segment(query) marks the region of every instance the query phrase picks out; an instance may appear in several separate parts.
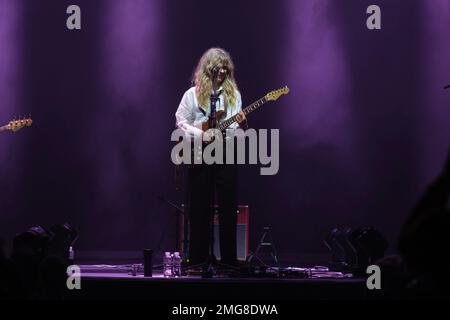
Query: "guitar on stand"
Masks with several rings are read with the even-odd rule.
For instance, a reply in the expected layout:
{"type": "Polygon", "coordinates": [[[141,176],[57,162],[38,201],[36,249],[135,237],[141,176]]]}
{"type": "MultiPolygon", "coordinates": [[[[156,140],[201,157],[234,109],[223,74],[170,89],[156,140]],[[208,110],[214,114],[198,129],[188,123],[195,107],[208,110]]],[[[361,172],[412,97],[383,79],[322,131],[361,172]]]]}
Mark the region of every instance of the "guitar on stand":
{"type": "Polygon", "coordinates": [[[13,120],[9,122],[9,123],[5,125],[0,127],[0,132],[9,131],[16,132],[23,128],[27,126],[27,127],[31,126],[32,122],[33,122],[31,118],[23,118],[25,119],[13,120]]]}

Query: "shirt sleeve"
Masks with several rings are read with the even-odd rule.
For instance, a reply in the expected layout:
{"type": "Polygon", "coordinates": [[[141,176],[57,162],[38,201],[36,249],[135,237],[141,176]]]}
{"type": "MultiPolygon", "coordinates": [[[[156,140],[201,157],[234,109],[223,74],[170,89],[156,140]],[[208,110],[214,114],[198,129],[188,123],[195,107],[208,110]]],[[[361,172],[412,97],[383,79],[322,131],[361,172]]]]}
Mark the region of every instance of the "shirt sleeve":
{"type": "Polygon", "coordinates": [[[203,131],[198,127],[193,125],[194,119],[193,111],[195,106],[194,105],[194,97],[191,95],[196,93],[189,89],[184,95],[175,114],[176,120],[176,126],[183,131],[186,137],[191,138],[200,138],[203,131]]]}

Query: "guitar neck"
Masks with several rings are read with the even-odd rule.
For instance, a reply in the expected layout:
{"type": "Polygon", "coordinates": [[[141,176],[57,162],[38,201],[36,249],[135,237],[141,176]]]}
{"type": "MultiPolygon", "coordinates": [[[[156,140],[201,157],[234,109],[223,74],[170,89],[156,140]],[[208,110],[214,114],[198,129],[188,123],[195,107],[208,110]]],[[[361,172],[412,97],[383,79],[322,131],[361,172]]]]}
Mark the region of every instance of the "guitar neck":
{"type": "Polygon", "coordinates": [[[8,130],[8,126],[6,124],[5,126],[1,126],[0,128],[0,132],[7,131],[8,130]]]}
{"type": "MultiPolygon", "coordinates": [[[[247,115],[254,111],[263,105],[268,101],[266,97],[264,97],[254,102],[253,103],[242,110],[245,115],[247,115]]],[[[237,113],[236,115],[226,120],[219,125],[218,128],[221,132],[225,130],[235,122],[237,122],[237,113]]]]}

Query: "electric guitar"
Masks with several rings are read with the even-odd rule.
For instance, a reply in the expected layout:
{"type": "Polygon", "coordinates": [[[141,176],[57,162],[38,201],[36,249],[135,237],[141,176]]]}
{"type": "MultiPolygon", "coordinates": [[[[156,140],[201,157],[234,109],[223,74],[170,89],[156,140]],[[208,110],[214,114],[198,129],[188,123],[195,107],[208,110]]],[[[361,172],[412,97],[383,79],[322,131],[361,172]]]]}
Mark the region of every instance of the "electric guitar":
{"type": "MultiPolygon", "coordinates": [[[[242,110],[246,116],[266,103],[270,101],[276,101],[280,96],[285,95],[289,93],[289,89],[286,85],[285,87],[268,93],[263,97],[253,103],[242,110]]],[[[224,121],[219,124],[220,118],[223,114],[218,111],[216,115],[217,121],[215,128],[223,133],[224,133],[227,128],[237,121],[237,114],[224,121]]],[[[211,142],[204,142],[196,147],[195,145],[191,145],[191,163],[187,167],[195,167],[196,165],[194,159],[196,158],[200,160],[202,156],[202,151],[204,146],[209,144],[211,142]]],[[[205,131],[210,128],[212,123],[211,119],[209,119],[202,124],[202,130],[205,131]]]]}
{"type": "MultiPolygon", "coordinates": [[[[246,116],[260,107],[266,103],[270,101],[275,101],[281,96],[289,93],[289,89],[286,85],[285,87],[268,93],[263,97],[253,103],[242,110],[246,116]]],[[[219,122],[224,113],[223,111],[218,111],[216,115],[216,129],[217,129],[223,132],[230,126],[237,121],[237,114],[224,121],[220,124],[219,122]]],[[[211,119],[210,119],[202,123],[202,131],[206,131],[210,128],[212,123],[211,119]]]]}
{"type": "Polygon", "coordinates": [[[17,120],[13,120],[11,121],[6,125],[0,127],[0,132],[7,131],[17,132],[19,130],[26,126],[31,126],[32,122],[32,119],[30,118],[25,118],[23,119],[17,120]]]}

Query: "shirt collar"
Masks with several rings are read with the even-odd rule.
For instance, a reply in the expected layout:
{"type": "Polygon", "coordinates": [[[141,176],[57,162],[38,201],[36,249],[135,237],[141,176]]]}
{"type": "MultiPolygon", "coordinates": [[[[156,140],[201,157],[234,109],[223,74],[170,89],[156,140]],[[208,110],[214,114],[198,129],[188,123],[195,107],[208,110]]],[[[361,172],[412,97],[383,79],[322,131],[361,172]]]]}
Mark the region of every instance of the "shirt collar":
{"type": "MultiPolygon", "coordinates": [[[[219,93],[223,92],[223,88],[221,85],[217,90],[218,94],[219,93]]],[[[212,92],[213,94],[213,91],[212,92]]]]}

